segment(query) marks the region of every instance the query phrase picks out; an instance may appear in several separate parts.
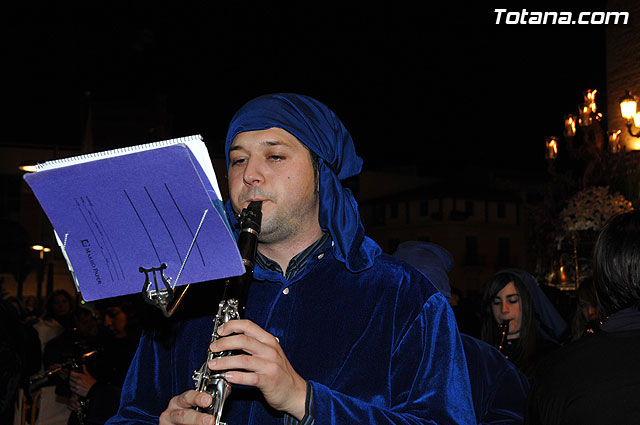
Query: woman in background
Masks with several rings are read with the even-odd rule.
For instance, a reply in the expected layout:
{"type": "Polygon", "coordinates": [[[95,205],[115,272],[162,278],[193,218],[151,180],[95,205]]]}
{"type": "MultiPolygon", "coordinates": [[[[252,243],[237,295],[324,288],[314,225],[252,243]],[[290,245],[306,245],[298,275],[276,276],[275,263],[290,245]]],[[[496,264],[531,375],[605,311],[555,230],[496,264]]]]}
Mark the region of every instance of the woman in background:
{"type": "Polygon", "coordinates": [[[567,330],[567,324],[544,294],[533,277],[527,272],[516,269],[506,269],[495,274],[485,287],[482,305],[482,318],[481,339],[496,347],[530,379],[532,379],[537,362],[548,353],[558,347],[567,330]],[[508,322],[508,329],[503,336],[500,325],[508,322]]]}

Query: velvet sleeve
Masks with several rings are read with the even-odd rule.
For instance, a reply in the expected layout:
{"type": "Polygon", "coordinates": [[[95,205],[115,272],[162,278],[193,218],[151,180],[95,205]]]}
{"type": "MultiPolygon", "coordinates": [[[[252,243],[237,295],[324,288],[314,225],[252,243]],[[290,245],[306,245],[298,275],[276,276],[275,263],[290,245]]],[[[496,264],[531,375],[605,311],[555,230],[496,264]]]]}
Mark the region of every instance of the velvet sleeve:
{"type": "Polygon", "coordinates": [[[487,377],[488,385],[492,387],[491,394],[487,394],[489,400],[482,418],[481,424],[503,425],[508,424],[516,425],[524,423],[524,414],[527,394],[530,386],[529,382],[524,375],[514,368],[509,369],[505,368],[495,376],[487,377]]]}
{"type": "Polygon", "coordinates": [[[96,382],[91,388],[87,395],[87,404],[84,410],[87,423],[103,423],[117,412],[121,390],[119,386],[104,382],[96,382]]]}
{"type": "Polygon", "coordinates": [[[116,415],[106,422],[106,424],[158,424],[159,414],[165,410],[173,394],[172,371],[161,367],[161,365],[170,365],[171,352],[168,346],[155,340],[148,333],[142,333],[138,349],[133,359],[124,384],[120,400],[120,406],[116,415]]]}
{"type": "MultiPolygon", "coordinates": [[[[376,400],[362,400],[339,392],[317,382],[312,382],[316,423],[335,424],[355,423],[378,424],[466,424],[475,423],[466,363],[460,338],[453,313],[442,295],[436,294],[428,299],[415,319],[405,327],[395,347],[379,348],[391,350],[391,361],[387,373],[387,389],[391,406],[382,408],[376,400]]],[[[371,356],[377,355],[372,351],[371,356]]]]}
{"type": "Polygon", "coordinates": [[[505,425],[510,424],[514,425],[523,423],[526,399],[530,386],[529,382],[525,375],[521,372],[494,347],[480,340],[465,334],[461,334],[466,357],[477,420],[479,424],[505,425]]]}

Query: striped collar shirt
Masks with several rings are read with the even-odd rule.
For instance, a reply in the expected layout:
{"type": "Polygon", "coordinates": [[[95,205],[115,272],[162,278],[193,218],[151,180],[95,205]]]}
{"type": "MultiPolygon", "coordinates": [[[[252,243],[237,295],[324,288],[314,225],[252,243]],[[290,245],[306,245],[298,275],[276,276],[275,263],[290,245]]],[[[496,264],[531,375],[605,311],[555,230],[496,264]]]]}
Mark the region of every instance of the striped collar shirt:
{"type": "Polygon", "coordinates": [[[331,240],[329,233],[325,232],[318,240],[295,256],[290,260],[285,273],[283,271],[280,265],[275,261],[270,259],[262,254],[258,250],[256,257],[256,265],[262,269],[275,271],[284,276],[286,280],[290,280],[302,270],[303,270],[308,261],[309,258],[314,254],[324,250],[331,240]]]}

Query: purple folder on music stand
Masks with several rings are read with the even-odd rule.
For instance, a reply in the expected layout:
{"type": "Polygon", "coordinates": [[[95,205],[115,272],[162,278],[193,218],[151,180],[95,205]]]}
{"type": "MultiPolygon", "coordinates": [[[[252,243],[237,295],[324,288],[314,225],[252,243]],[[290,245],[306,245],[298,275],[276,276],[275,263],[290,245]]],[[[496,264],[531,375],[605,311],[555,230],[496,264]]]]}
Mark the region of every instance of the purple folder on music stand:
{"type": "Polygon", "coordinates": [[[163,271],[174,287],[179,274],[177,286],[240,275],[245,271],[236,243],[229,227],[215,183],[210,175],[213,170],[208,156],[196,158],[194,143],[204,144],[198,136],[185,138],[45,163],[40,171],[24,176],[52,224],[77,286],[84,299],[88,301],[140,292],[146,276],[141,270],[166,266],[163,271]]]}

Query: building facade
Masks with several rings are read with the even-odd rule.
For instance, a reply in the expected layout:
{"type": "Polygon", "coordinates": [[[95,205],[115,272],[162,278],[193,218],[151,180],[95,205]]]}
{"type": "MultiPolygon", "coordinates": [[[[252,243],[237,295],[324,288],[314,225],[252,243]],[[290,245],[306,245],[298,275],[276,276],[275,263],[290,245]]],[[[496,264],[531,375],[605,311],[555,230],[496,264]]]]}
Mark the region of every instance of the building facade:
{"type": "Polygon", "coordinates": [[[411,240],[420,240],[438,244],[450,251],[454,258],[454,267],[450,275],[452,286],[464,291],[481,291],[487,281],[497,270],[508,267],[527,268],[531,262],[531,255],[527,249],[527,216],[526,205],[520,195],[505,191],[466,187],[464,190],[460,188],[430,185],[420,188],[364,201],[360,203],[361,214],[368,235],[378,242],[385,252],[393,254],[399,243],[411,240]]]}

